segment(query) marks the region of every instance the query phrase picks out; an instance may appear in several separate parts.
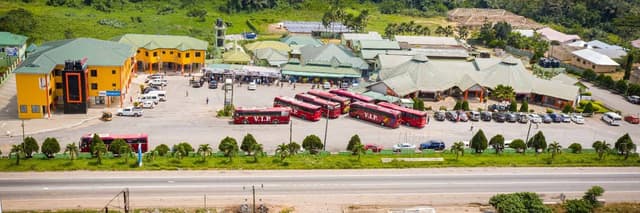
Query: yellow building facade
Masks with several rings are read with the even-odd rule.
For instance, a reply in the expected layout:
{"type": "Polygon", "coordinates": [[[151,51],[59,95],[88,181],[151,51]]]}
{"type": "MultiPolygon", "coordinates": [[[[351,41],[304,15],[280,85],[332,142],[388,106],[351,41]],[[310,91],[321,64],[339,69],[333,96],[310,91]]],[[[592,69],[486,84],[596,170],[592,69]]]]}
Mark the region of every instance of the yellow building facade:
{"type": "Polygon", "coordinates": [[[87,104],[93,107],[102,105],[107,107],[114,103],[121,106],[128,91],[132,76],[134,66],[136,62],[135,55],[135,48],[128,45],[115,42],[84,38],[73,39],[43,43],[34,53],[30,54],[25,62],[15,70],[17,93],[18,115],[19,119],[29,119],[49,117],[65,104],[63,99],[65,91],[62,78],[65,61],[86,58],[86,83],[85,87],[88,97],[87,104]],[[106,49],[111,51],[104,51],[106,49]]]}
{"type": "Polygon", "coordinates": [[[133,46],[137,49],[135,57],[137,61],[135,71],[144,71],[150,73],[155,73],[160,71],[165,72],[177,72],[181,73],[197,71],[204,67],[208,42],[190,37],[186,36],[160,35],[128,34],[114,38],[115,41],[133,46]]]}

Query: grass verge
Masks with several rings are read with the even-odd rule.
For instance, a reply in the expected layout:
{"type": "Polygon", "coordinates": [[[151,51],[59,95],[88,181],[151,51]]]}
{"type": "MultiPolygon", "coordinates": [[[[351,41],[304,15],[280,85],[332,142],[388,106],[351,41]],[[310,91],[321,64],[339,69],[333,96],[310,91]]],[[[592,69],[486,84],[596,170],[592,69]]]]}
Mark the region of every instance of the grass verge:
{"type": "Polygon", "coordinates": [[[587,152],[579,154],[565,153],[558,155],[553,160],[550,153],[537,154],[529,153],[525,155],[514,153],[505,153],[498,155],[487,152],[482,154],[472,154],[468,153],[456,160],[456,155],[451,153],[401,154],[373,154],[363,155],[359,161],[356,156],[346,155],[298,155],[287,158],[284,162],[273,156],[258,157],[258,162],[254,162],[252,156],[236,157],[231,161],[225,157],[208,157],[204,162],[201,157],[186,157],[182,159],[171,157],[158,157],[152,161],[145,160],[142,167],[138,167],[134,157],[127,162],[123,159],[115,158],[104,158],[102,164],[97,164],[95,159],[77,159],[73,161],[66,159],[33,159],[21,160],[20,165],[15,165],[15,159],[0,159],[0,171],[55,171],[88,170],[118,171],[127,170],[175,170],[182,169],[195,170],[218,169],[247,169],[251,170],[270,169],[363,169],[386,168],[428,168],[451,167],[617,167],[640,166],[640,159],[637,154],[631,156],[626,160],[621,156],[611,154],[603,160],[598,160],[597,153],[587,152]],[[381,158],[419,158],[417,157],[438,158],[443,158],[445,161],[433,162],[408,162],[397,160],[387,163],[382,163],[381,158]]]}

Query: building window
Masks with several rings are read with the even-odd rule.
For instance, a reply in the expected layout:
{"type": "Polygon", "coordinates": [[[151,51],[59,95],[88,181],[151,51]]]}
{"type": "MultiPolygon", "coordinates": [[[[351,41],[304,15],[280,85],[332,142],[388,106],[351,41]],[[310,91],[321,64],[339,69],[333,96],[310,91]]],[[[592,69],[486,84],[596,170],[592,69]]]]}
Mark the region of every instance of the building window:
{"type": "Polygon", "coordinates": [[[596,69],[596,66],[594,65],[592,65],[592,69],[596,69]]]}
{"type": "Polygon", "coordinates": [[[162,51],[162,54],[165,55],[167,53],[164,51],[162,51]]]}
{"type": "Polygon", "coordinates": [[[31,105],[31,107],[32,109],[31,108],[32,113],[40,113],[40,105],[31,105]]]}
{"type": "Polygon", "coordinates": [[[157,56],[157,52],[153,52],[153,56],[156,57],[157,56]]]}
{"type": "Polygon", "coordinates": [[[195,57],[201,57],[201,53],[200,52],[196,52],[195,55],[195,57]]]}
{"type": "Polygon", "coordinates": [[[181,53],[180,53],[177,54],[179,59],[181,57],[181,53]]]}
{"type": "Polygon", "coordinates": [[[55,86],[56,89],[62,89],[63,86],[62,83],[56,83],[55,86]]]}
{"type": "Polygon", "coordinates": [[[97,77],[97,70],[91,70],[90,73],[91,77],[97,77]]]}
{"type": "Polygon", "coordinates": [[[173,51],[170,51],[169,54],[172,55],[173,53],[173,51]]]}
{"type": "Polygon", "coordinates": [[[27,109],[27,105],[20,105],[20,113],[27,113],[28,112],[27,109]]]}
{"type": "Polygon", "coordinates": [[[582,60],[579,58],[577,58],[577,62],[580,62],[582,60]]]}
{"type": "Polygon", "coordinates": [[[112,83],[112,87],[116,87],[116,83],[112,83]]]}
{"type": "Polygon", "coordinates": [[[54,76],[61,76],[61,73],[62,71],[58,69],[55,69],[54,72],[54,76]]]}
{"type": "Polygon", "coordinates": [[[148,58],[149,54],[148,51],[145,51],[145,56],[147,56],[148,58]]]}
{"type": "Polygon", "coordinates": [[[116,74],[116,70],[112,70],[112,74],[116,74]]]}
{"type": "Polygon", "coordinates": [[[191,57],[190,56],[190,53],[186,53],[185,56],[187,58],[191,57]]]}
{"type": "Polygon", "coordinates": [[[91,89],[94,90],[98,89],[98,84],[96,83],[92,83],[91,85],[91,89]]]}
{"type": "Polygon", "coordinates": [[[140,50],[137,50],[137,53],[140,53],[140,50]]]}

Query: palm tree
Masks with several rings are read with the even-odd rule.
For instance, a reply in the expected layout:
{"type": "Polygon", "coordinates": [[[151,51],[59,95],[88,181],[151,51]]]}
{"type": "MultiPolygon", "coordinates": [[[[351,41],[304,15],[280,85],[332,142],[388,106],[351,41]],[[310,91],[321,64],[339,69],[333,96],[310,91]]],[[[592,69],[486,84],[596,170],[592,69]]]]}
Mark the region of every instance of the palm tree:
{"type": "Polygon", "coordinates": [[[469,30],[467,26],[457,26],[456,30],[458,35],[458,38],[464,40],[466,40],[469,35],[469,30]]]}
{"type": "Polygon", "coordinates": [[[210,156],[211,155],[213,151],[212,147],[208,144],[201,144],[198,149],[197,151],[202,157],[202,161],[206,161],[208,156],[210,156]]]}
{"type": "Polygon", "coordinates": [[[594,148],[598,155],[598,159],[601,160],[602,160],[606,157],[604,156],[611,151],[611,144],[609,144],[605,141],[597,141],[592,144],[592,148],[594,148]]]}
{"type": "Polygon", "coordinates": [[[460,141],[461,142],[457,142],[452,145],[451,150],[453,152],[456,154],[456,160],[458,160],[459,156],[462,154],[464,157],[464,143],[460,141]]]}
{"type": "Polygon", "coordinates": [[[20,157],[23,153],[23,148],[22,144],[14,144],[11,149],[10,152],[11,153],[15,153],[16,155],[16,165],[19,165],[20,161],[20,157]]]}
{"type": "Polygon", "coordinates": [[[277,155],[279,156],[281,161],[284,161],[287,156],[288,158],[289,154],[289,146],[284,143],[283,142],[280,146],[279,144],[276,150],[277,155]]]}
{"type": "Polygon", "coordinates": [[[300,144],[299,144],[295,142],[290,142],[292,143],[287,144],[288,151],[288,155],[293,156],[297,154],[300,150],[301,148],[300,144]]]}
{"type": "Polygon", "coordinates": [[[548,150],[552,155],[552,159],[554,159],[556,154],[560,154],[562,150],[561,151],[562,146],[557,142],[555,141],[549,145],[548,150]]]}
{"type": "Polygon", "coordinates": [[[254,143],[256,144],[252,144],[250,147],[251,152],[253,152],[254,162],[257,162],[258,160],[258,155],[263,155],[263,150],[264,152],[263,146],[262,144],[254,143]]]}
{"type": "Polygon", "coordinates": [[[435,32],[437,35],[441,35],[445,34],[445,28],[441,26],[438,26],[435,31],[435,32]]]}
{"type": "Polygon", "coordinates": [[[447,26],[445,27],[443,32],[446,37],[452,36],[454,34],[454,30],[452,26],[447,26]]]}
{"type": "Polygon", "coordinates": [[[79,151],[78,147],[76,146],[75,142],[71,144],[68,144],[65,149],[64,153],[69,155],[70,160],[72,161],[77,158],[79,151]]]}
{"type": "Polygon", "coordinates": [[[233,157],[236,155],[239,150],[237,143],[237,141],[233,138],[229,137],[225,137],[220,143],[218,149],[225,153],[225,156],[229,157],[229,162],[231,162],[233,157]]]}
{"type": "Polygon", "coordinates": [[[94,153],[97,157],[97,164],[102,164],[102,155],[107,152],[107,149],[104,143],[96,143],[94,146],[94,153]]]}
{"type": "Polygon", "coordinates": [[[365,153],[364,145],[360,143],[359,143],[355,145],[354,146],[352,150],[356,155],[357,153],[358,159],[358,161],[360,161],[361,155],[365,153]]]}

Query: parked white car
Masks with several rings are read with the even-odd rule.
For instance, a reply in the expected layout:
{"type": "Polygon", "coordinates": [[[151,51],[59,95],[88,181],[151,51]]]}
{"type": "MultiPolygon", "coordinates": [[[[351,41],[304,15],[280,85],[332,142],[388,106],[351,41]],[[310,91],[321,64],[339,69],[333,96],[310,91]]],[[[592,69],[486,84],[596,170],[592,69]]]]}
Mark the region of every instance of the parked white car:
{"type": "Polygon", "coordinates": [[[542,118],[539,115],[532,113],[528,115],[530,121],[534,123],[540,123],[542,122],[542,118]]]}
{"type": "Polygon", "coordinates": [[[255,90],[257,89],[257,85],[256,82],[250,82],[247,88],[249,89],[247,90],[255,90]]]}
{"type": "Polygon", "coordinates": [[[116,115],[121,116],[130,116],[139,117],[143,115],[143,110],[132,107],[126,107],[124,108],[118,109],[116,115]]]}
{"type": "Polygon", "coordinates": [[[417,146],[409,143],[399,143],[401,144],[397,144],[393,145],[393,151],[398,152],[404,149],[407,150],[415,150],[417,146]]]}
{"type": "Polygon", "coordinates": [[[146,100],[140,103],[142,104],[140,105],[142,108],[146,108],[150,109],[154,108],[154,104],[155,105],[153,101],[151,100],[146,100]]]}
{"type": "Polygon", "coordinates": [[[562,122],[568,123],[571,122],[571,117],[567,114],[563,113],[562,115],[561,113],[562,122]]]}
{"type": "Polygon", "coordinates": [[[577,124],[584,124],[584,120],[583,116],[577,114],[573,114],[571,117],[571,121],[572,121],[577,124]]]}

